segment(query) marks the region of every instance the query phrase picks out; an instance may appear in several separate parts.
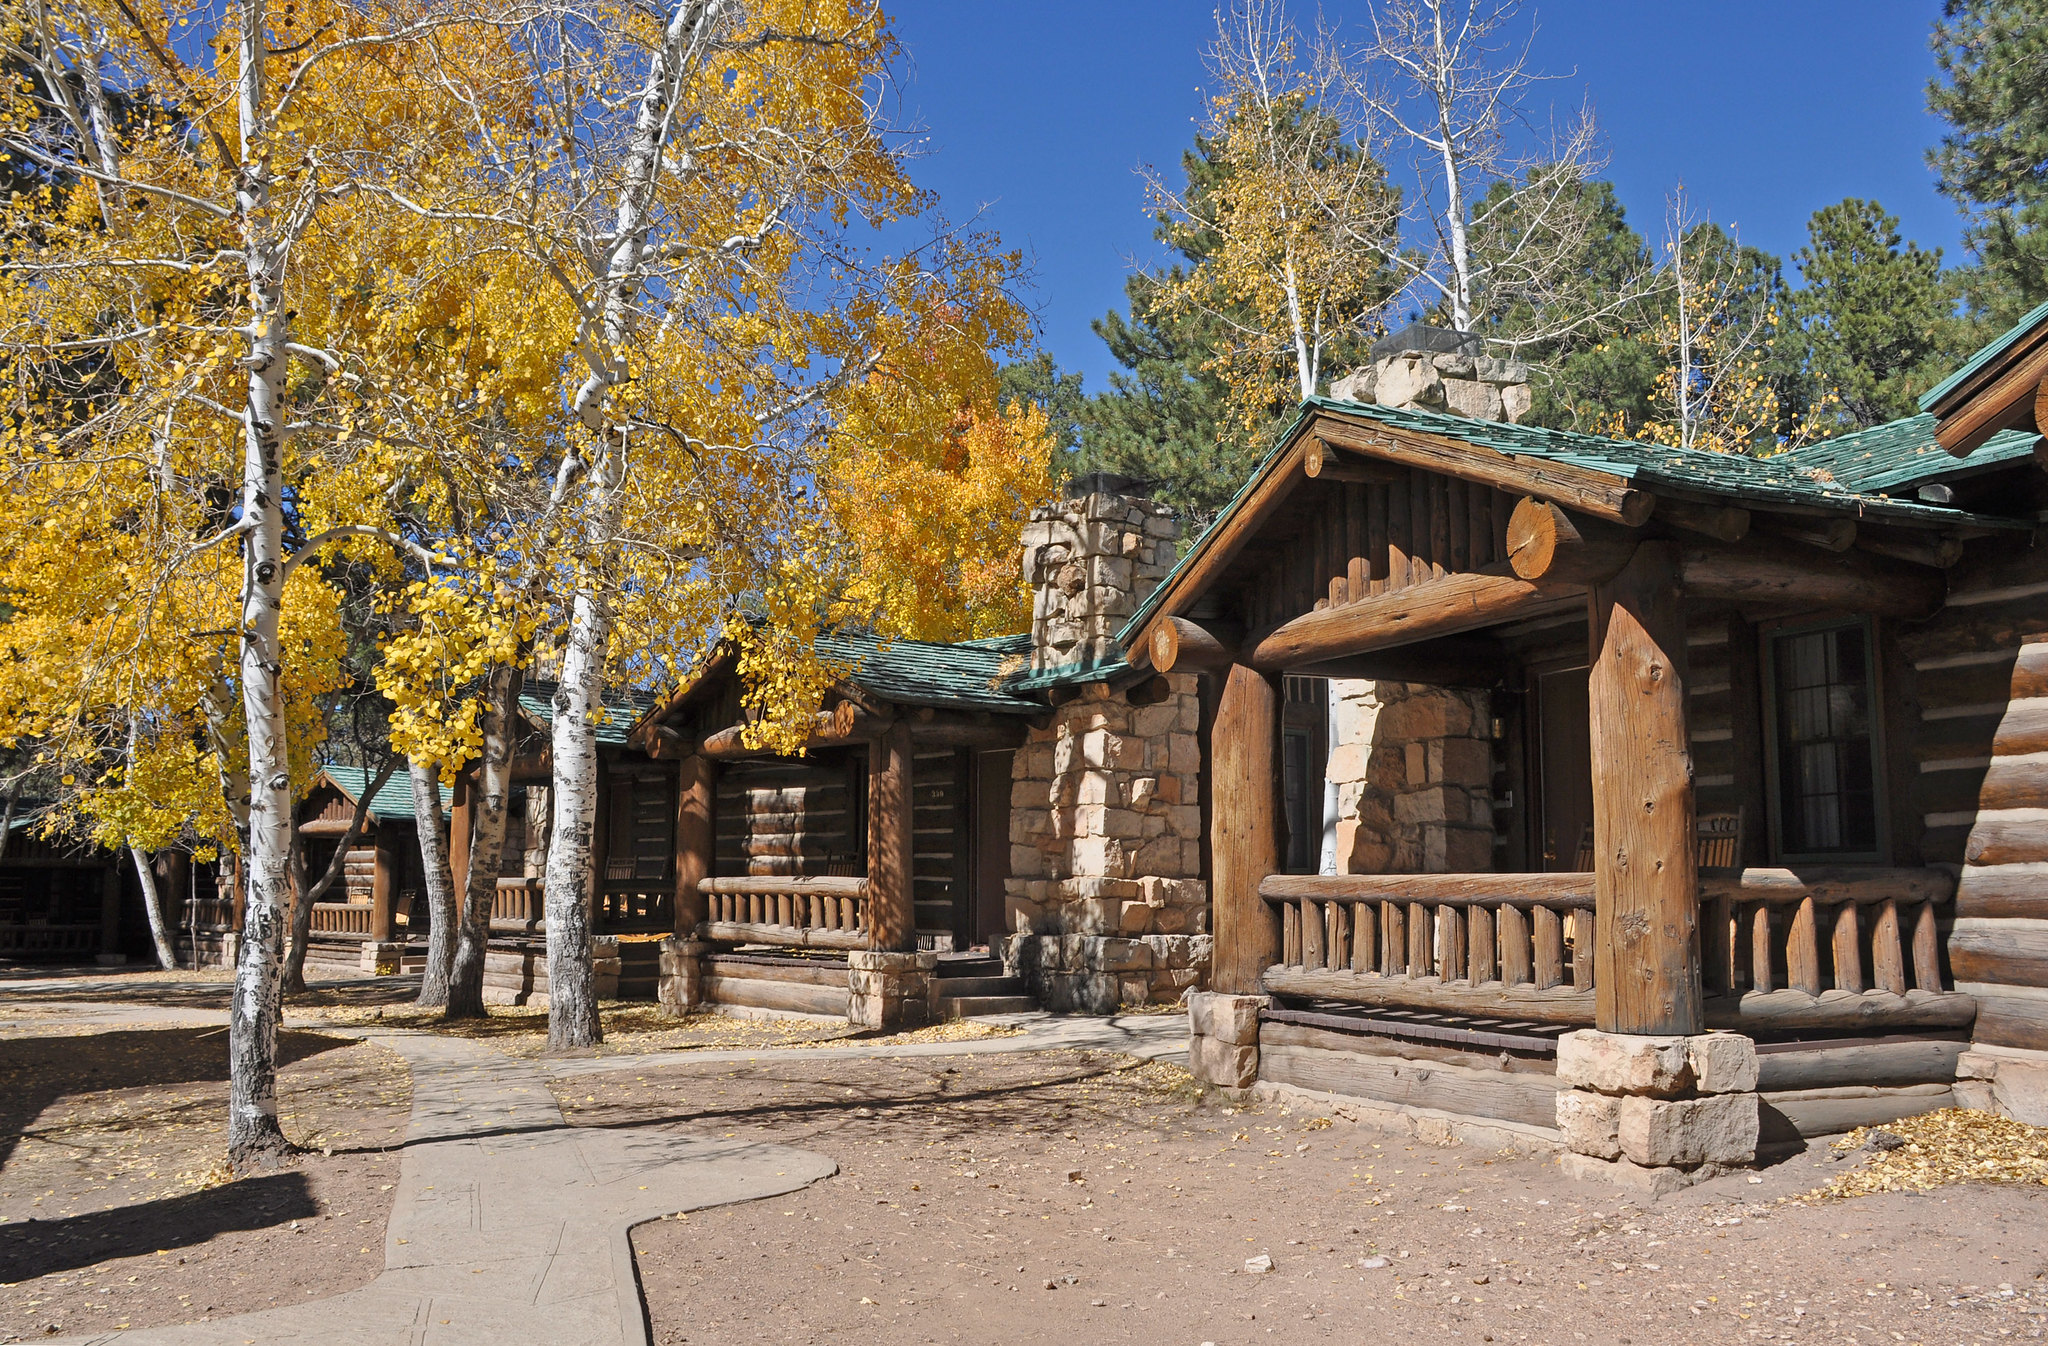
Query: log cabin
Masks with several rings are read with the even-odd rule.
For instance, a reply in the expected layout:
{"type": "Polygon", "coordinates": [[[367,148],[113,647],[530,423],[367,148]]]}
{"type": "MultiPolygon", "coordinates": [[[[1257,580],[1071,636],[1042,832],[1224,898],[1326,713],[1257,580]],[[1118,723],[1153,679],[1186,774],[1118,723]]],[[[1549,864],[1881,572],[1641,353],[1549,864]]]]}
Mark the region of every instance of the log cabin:
{"type": "Polygon", "coordinates": [[[2034,409],[2048,361],[2047,307],[1930,394],[1922,415],[1763,460],[1687,451],[1451,414],[1511,374],[1458,340],[1381,345],[1374,368],[1310,402],[1228,508],[1116,634],[1132,672],[1200,673],[1215,963],[1193,1015],[1195,1068],[1214,1084],[1306,1091],[1488,1136],[1562,1142],[1582,1166],[1661,1190],[1798,1137],[1963,1102],[2037,1112],[2048,1055],[2048,775],[2043,775],[2048,561],[2035,544],[2048,494],[2034,409]],[[1292,679],[1323,679],[1355,711],[1339,817],[1315,816],[1288,742],[1292,679]],[[1750,1118],[1733,1154],[1655,1147],[1708,1115],[1750,1118]],[[1692,1063],[1644,1094],[1607,1067],[1672,1047],[1692,1063]],[[1317,866],[1303,832],[1334,821],[1334,856],[1317,866]]]}
{"type": "Polygon", "coordinates": [[[147,959],[151,948],[138,882],[118,854],[88,843],[40,835],[41,811],[33,806],[12,810],[0,862],[0,961],[121,964],[134,954],[147,959]]]}
{"type": "Polygon", "coordinates": [[[1031,1008],[987,948],[1005,932],[1013,760],[1041,704],[1006,690],[1007,673],[1024,662],[1026,637],[943,644],[846,634],[820,636],[818,656],[846,672],[828,691],[804,753],[786,757],[748,746],[736,659],[723,649],[636,723],[626,741],[669,775],[667,850],[639,862],[673,877],[673,931],[663,995],[679,1008],[704,1004],[857,1018],[871,1009],[877,1025],[901,1023],[906,1001],[920,1001],[909,1016],[1031,1008]],[[916,997],[890,972],[924,976],[916,997]],[[862,995],[869,982],[890,983],[895,994],[862,995]]]}
{"type": "MultiPolygon", "coordinates": [[[[409,778],[400,770],[385,780],[370,801],[362,828],[344,863],[343,874],[313,910],[307,960],[308,971],[345,975],[414,972],[422,968],[431,915],[424,894],[421,854],[409,778]]],[[[375,774],[359,767],[331,764],[322,767],[297,811],[309,881],[325,872],[375,774]]],[[[453,791],[442,787],[444,808],[453,803],[453,791]]]]}

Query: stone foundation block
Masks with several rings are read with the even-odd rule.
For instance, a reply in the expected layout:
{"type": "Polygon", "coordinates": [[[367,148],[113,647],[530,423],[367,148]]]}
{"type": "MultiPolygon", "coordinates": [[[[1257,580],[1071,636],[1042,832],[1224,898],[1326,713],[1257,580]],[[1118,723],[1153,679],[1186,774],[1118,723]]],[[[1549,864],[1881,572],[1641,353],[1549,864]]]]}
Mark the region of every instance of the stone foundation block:
{"type": "Polygon", "coordinates": [[[1686,1038],[1687,1053],[1696,1091],[1705,1094],[1753,1093],[1757,1086],[1759,1067],[1753,1039],[1738,1033],[1709,1033],[1686,1038]]]}
{"type": "Polygon", "coordinates": [[[1615,1097],[1582,1090],[1564,1090],[1558,1094],[1556,1102],[1557,1125],[1568,1149],[1575,1153],[1605,1160],[1618,1159],[1623,1153],[1619,1134],[1622,1100],[1615,1097]]]}
{"type": "Polygon", "coordinates": [[[657,998],[663,1012],[677,1016],[687,1014],[704,1004],[703,979],[704,959],[713,949],[714,945],[679,936],[672,936],[662,940],[657,998]]]}
{"type": "Polygon", "coordinates": [[[393,976],[399,973],[406,948],[404,941],[365,941],[361,946],[359,967],[362,972],[375,976],[393,976]]]}
{"type": "Polygon", "coordinates": [[[1199,992],[1189,996],[1190,1032],[1193,1037],[1214,1039],[1230,1045],[1257,1046],[1260,1011],[1271,1003],[1269,997],[1256,995],[1236,995],[1217,992],[1199,992]]]}
{"type": "Polygon", "coordinates": [[[935,1020],[933,1000],[937,952],[890,952],[858,950],[849,953],[849,1021],[865,1028],[890,1031],[926,1026],[935,1020]]]}
{"type": "Polygon", "coordinates": [[[1604,1182],[1644,1196],[1655,1198],[1673,1194],[1699,1182],[1721,1175],[1731,1170],[1719,1165],[1703,1164],[1691,1169],[1640,1166],[1626,1158],[1606,1160],[1587,1155],[1567,1152],[1559,1156],[1559,1166],[1566,1176],[1574,1180],[1604,1182]]]}
{"type": "Polygon", "coordinates": [[[1665,1100],[1631,1096],[1620,1100],[1618,1137],[1623,1156],[1637,1165],[1690,1167],[1706,1163],[1740,1165],[1754,1162],[1759,1128],[1759,1096],[1753,1093],[1715,1095],[1699,1099],[1665,1100]]]}
{"type": "Polygon", "coordinates": [[[1227,1043],[1215,1038],[1198,1036],[1190,1039],[1189,1058],[1190,1073],[1197,1079],[1220,1088],[1233,1089],[1248,1089],[1257,1077],[1259,1053],[1256,1045],[1240,1045],[1227,1043]]]}
{"type": "Polygon", "coordinates": [[[1561,1085],[1609,1094],[1673,1097],[1688,1091],[1695,1081],[1686,1037],[1615,1034],[1579,1029],[1559,1039],[1556,1071],[1561,1085]]]}
{"type": "Polygon", "coordinates": [[[2048,1126],[2048,1052],[1977,1045],[1958,1059],[1956,1095],[1959,1104],[1992,1111],[2030,1125],[2048,1126]]]}

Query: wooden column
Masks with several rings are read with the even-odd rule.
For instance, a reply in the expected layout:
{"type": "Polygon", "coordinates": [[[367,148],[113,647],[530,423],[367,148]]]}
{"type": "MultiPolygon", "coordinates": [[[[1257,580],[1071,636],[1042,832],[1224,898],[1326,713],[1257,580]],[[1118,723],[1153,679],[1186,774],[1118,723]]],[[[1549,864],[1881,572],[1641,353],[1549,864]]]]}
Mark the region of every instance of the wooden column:
{"type": "Polygon", "coordinates": [[[674,873],[675,877],[674,928],[678,936],[693,937],[699,924],[708,919],[706,899],[697,886],[703,880],[712,876],[715,853],[715,827],[716,765],[708,759],[695,755],[682,759],[678,784],[674,873]]]}
{"type": "Polygon", "coordinates": [[[913,754],[909,725],[898,722],[879,735],[870,746],[868,797],[868,887],[866,919],[871,949],[887,951],[912,951],[917,946],[913,888],[913,817],[912,776],[913,754]]]}
{"type": "Polygon", "coordinates": [[[1595,659],[1589,676],[1595,816],[1595,888],[1596,1026],[1603,1031],[1636,1034],[1692,1034],[1703,1030],[1694,797],[1687,731],[1684,607],[1679,588],[1679,550],[1669,543],[1644,543],[1617,576],[1593,592],[1590,615],[1595,659]]]}
{"type": "Polygon", "coordinates": [[[458,774],[452,788],[452,799],[449,814],[449,837],[448,852],[452,879],[456,893],[465,894],[468,890],[468,874],[472,835],[472,816],[473,810],[469,774],[458,774]]]}
{"type": "Polygon", "coordinates": [[[394,902],[402,859],[394,842],[385,829],[380,828],[373,840],[373,873],[371,903],[370,939],[375,942],[390,942],[394,937],[394,902]]]}
{"type": "Polygon", "coordinates": [[[1278,681],[1247,665],[1233,665],[1224,676],[1210,737],[1211,798],[1212,900],[1214,931],[1213,989],[1242,994],[1258,993],[1262,972],[1277,960],[1279,947],[1275,915],[1259,895],[1260,882],[1280,869],[1282,819],[1279,744],[1281,696],[1278,681]]]}

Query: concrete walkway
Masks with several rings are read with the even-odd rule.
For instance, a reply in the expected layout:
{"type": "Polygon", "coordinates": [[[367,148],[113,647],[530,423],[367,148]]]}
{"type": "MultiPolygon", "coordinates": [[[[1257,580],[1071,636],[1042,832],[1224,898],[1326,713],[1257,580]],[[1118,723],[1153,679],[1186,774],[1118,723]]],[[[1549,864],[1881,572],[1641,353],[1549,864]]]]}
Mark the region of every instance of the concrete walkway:
{"type": "Polygon", "coordinates": [[[407,1146],[386,1238],[386,1270],[368,1286],[325,1300],[205,1323],[111,1333],[73,1341],[237,1346],[252,1342],[363,1346],[641,1346],[649,1340],[628,1233],[633,1226],[661,1215],[783,1194],[833,1174],[837,1165],[822,1155],[786,1147],[677,1136],[649,1130],[568,1127],[541,1075],[530,1066],[460,1038],[366,1033],[406,1057],[413,1073],[413,1104],[407,1146]]]}

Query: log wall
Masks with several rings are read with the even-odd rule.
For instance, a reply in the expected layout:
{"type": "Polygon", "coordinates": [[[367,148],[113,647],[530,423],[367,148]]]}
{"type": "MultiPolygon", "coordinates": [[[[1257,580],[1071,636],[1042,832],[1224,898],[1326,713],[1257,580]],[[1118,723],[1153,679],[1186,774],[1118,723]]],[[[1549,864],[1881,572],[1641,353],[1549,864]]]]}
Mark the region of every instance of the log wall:
{"type": "Polygon", "coordinates": [[[1920,826],[1919,846],[1926,861],[1960,866],[1956,918],[1945,945],[1957,987],[1977,998],[1976,1041],[2048,1050],[2048,566],[2022,542],[1978,544],[1951,576],[1949,602],[1935,620],[1899,635],[1898,661],[1903,689],[1892,720],[1911,735],[1909,817],[1920,826]]]}

